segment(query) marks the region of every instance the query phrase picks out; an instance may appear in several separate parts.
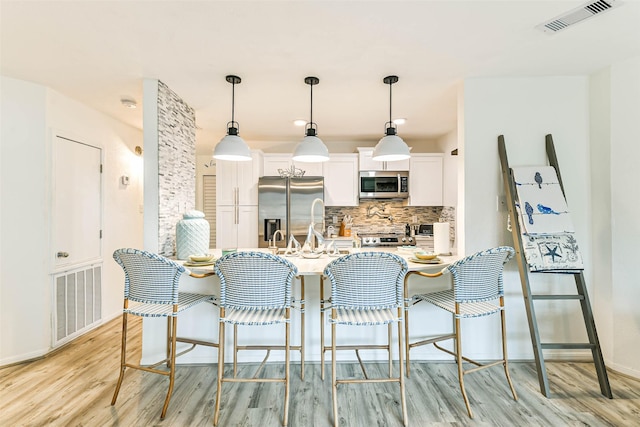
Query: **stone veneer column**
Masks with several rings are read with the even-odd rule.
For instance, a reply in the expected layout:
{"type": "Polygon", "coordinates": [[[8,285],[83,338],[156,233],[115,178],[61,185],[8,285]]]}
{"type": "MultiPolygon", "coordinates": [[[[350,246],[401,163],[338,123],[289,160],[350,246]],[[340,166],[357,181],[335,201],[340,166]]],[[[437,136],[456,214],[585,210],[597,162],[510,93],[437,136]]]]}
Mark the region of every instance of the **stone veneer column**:
{"type": "Polygon", "coordinates": [[[157,80],[145,80],[145,117],[144,122],[145,148],[145,249],[167,256],[175,256],[175,227],[184,212],[194,209],[196,180],[195,173],[195,154],[196,130],[194,110],[164,83],[157,80]],[[153,241],[157,235],[157,246],[153,241]]]}

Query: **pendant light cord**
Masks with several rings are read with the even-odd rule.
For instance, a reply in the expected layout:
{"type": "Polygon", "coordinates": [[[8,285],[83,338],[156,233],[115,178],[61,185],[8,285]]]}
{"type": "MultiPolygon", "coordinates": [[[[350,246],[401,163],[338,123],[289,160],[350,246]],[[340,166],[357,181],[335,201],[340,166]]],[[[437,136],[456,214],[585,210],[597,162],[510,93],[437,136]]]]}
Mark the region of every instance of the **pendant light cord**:
{"type": "Polygon", "coordinates": [[[235,122],[234,116],[235,108],[235,81],[233,81],[232,84],[232,127],[235,122]]]}
{"type": "Polygon", "coordinates": [[[389,115],[390,119],[389,122],[392,123],[392,84],[394,83],[390,83],[389,85],[390,93],[389,100],[390,98],[389,107],[389,115]]]}
{"type": "Polygon", "coordinates": [[[310,84],[310,103],[311,101],[310,110],[310,124],[313,125],[313,84],[310,84]]]}

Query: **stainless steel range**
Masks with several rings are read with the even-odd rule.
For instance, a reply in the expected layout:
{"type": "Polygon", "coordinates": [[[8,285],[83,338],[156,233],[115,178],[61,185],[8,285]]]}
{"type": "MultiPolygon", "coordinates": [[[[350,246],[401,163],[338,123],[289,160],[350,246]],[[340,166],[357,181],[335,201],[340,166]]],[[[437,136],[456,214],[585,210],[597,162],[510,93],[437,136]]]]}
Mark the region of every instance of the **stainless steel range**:
{"type": "Polygon", "coordinates": [[[368,234],[361,234],[361,243],[362,247],[395,247],[405,245],[414,245],[415,241],[413,237],[400,234],[383,234],[372,233],[368,234]]]}

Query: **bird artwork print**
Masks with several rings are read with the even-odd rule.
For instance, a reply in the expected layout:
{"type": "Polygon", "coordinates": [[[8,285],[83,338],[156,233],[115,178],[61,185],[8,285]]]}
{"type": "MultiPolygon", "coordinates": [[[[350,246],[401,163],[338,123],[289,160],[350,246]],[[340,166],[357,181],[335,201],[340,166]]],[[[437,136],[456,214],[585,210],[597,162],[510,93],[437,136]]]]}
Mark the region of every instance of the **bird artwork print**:
{"type": "Polygon", "coordinates": [[[543,181],[541,174],[538,172],[536,172],[534,177],[535,181],[538,185],[541,190],[541,184],[543,181]]]}
{"type": "Polygon", "coordinates": [[[551,208],[543,205],[541,204],[537,204],[537,208],[540,213],[547,214],[551,214],[560,215],[560,213],[555,211],[551,208]]]}
{"type": "Polygon", "coordinates": [[[533,208],[529,202],[525,202],[525,211],[528,217],[529,224],[533,225],[534,224],[533,217],[533,212],[534,212],[533,208]]]}

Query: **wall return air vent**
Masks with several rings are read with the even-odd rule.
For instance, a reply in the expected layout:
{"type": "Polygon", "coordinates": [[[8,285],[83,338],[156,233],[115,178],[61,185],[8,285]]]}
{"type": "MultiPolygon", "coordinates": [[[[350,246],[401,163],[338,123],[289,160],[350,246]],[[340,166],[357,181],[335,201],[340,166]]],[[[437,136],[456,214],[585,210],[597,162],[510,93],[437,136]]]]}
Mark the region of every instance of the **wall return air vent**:
{"type": "Polygon", "coordinates": [[[558,32],[594,16],[598,15],[609,10],[617,7],[621,5],[620,0],[600,0],[589,2],[536,26],[536,28],[548,33],[553,34],[558,32]]]}

